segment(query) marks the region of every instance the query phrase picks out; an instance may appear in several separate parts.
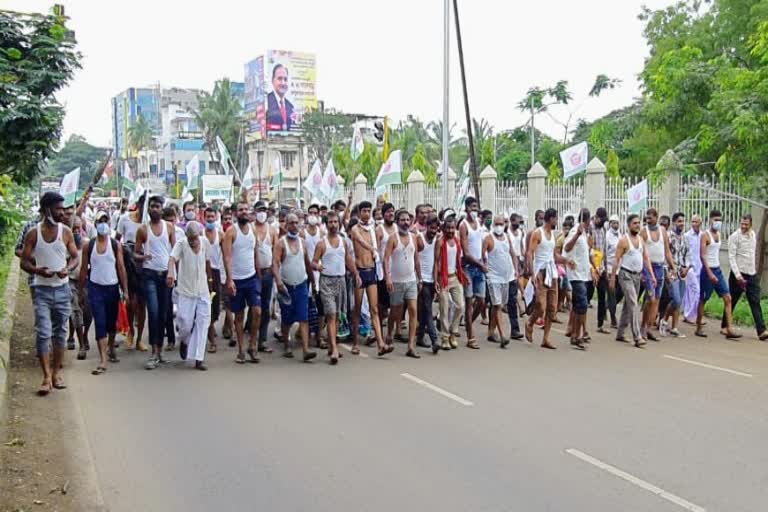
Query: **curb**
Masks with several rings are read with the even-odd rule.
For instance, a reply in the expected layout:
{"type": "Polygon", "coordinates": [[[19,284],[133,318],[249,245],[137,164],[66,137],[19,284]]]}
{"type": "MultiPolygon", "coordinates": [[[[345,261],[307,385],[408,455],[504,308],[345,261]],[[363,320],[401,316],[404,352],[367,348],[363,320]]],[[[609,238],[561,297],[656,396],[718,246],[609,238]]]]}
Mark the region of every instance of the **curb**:
{"type": "Polygon", "coordinates": [[[0,417],[2,417],[4,410],[4,403],[7,396],[7,378],[10,365],[10,343],[15,314],[16,300],[20,275],[19,257],[14,256],[11,262],[6,287],[4,291],[5,316],[0,319],[0,417]]]}

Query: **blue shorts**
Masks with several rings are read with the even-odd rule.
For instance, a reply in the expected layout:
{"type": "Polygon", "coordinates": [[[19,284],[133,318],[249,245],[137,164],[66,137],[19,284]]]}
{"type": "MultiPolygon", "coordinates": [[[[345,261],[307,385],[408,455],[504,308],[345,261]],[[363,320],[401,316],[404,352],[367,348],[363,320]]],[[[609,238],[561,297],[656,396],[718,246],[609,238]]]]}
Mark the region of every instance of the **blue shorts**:
{"type": "Polygon", "coordinates": [[[572,280],[570,284],[572,288],[572,294],[571,301],[574,313],[579,314],[585,314],[587,313],[589,301],[588,302],[587,283],[586,281],[578,281],[572,280]]]}
{"type": "Polygon", "coordinates": [[[291,303],[287,304],[283,303],[279,295],[281,322],[282,325],[291,325],[297,322],[308,322],[309,318],[309,291],[308,280],[295,286],[285,284],[291,299],[291,303]]]}
{"type": "Polygon", "coordinates": [[[709,279],[706,269],[702,268],[700,274],[700,302],[707,302],[714,291],[721,297],[725,295],[729,295],[729,289],[728,284],[720,268],[718,267],[710,267],[710,269],[717,279],[717,283],[713,284],[709,279]]]}
{"type": "Polygon", "coordinates": [[[653,299],[657,300],[660,299],[662,293],[664,282],[664,276],[665,274],[664,265],[659,263],[652,263],[652,267],[655,279],[656,279],[656,286],[655,291],[652,286],[651,276],[645,267],[643,267],[642,276],[644,285],[646,292],[646,297],[651,296],[651,290],[653,290],[653,299]]]}
{"type": "Polygon", "coordinates": [[[236,289],[236,294],[230,298],[229,306],[231,312],[238,313],[244,311],[246,304],[249,308],[261,306],[261,287],[258,276],[256,275],[249,278],[234,281],[236,289]]]}
{"type": "Polygon", "coordinates": [[[486,277],[480,268],[473,265],[463,265],[463,271],[468,279],[468,284],[464,286],[465,298],[478,297],[485,298],[486,294],[486,277]]]}
{"type": "Polygon", "coordinates": [[[682,306],[683,300],[685,293],[686,288],[685,279],[683,279],[678,276],[675,280],[671,281],[669,285],[669,289],[671,298],[671,303],[674,309],[678,309],[682,306]]]}
{"type": "Polygon", "coordinates": [[[370,286],[378,284],[376,268],[375,267],[369,268],[359,268],[358,266],[357,270],[361,280],[361,285],[359,288],[365,289],[370,286]]]}

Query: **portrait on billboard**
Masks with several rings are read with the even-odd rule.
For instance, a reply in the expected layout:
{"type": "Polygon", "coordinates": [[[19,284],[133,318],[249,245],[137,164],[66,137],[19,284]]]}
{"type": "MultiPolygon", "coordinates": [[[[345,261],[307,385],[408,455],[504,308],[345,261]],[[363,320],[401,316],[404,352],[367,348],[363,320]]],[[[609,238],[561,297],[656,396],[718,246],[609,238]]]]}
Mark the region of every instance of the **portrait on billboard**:
{"type": "Polygon", "coordinates": [[[290,80],[288,67],[282,63],[275,63],[270,70],[271,90],[267,96],[267,111],[266,115],[267,127],[268,131],[290,131],[296,121],[293,102],[290,99],[290,80]]]}

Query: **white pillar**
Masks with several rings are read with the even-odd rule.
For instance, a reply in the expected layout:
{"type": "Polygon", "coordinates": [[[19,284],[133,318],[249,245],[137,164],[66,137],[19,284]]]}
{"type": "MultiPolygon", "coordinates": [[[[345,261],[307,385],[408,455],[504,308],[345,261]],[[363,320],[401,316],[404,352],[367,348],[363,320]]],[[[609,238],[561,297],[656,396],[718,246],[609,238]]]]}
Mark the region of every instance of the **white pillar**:
{"type": "Polygon", "coordinates": [[[354,203],[358,203],[367,198],[366,197],[367,179],[362,173],[355,178],[354,183],[354,192],[353,197],[354,203]]]}
{"type": "Polygon", "coordinates": [[[585,205],[593,215],[598,207],[605,207],[605,191],[606,165],[596,157],[588,163],[586,171],[584,192],[585,196],[585,205]]]}
{"type": "Polygon", "coordinates": [[[547,170],[537,161],[527,174],[528,184],[528,201],[529,223],[533,226],[533,217],[536,210],[545,210],[545,193],[546,181],[548,174],[547,170]]]}
{"type": "Polygon", "coordinates": [[[410,174],[407,180],[407,207],[409,211],[414,212],[417,205],[424,203],[425,193],[425,179],[422,173],[418,170],[414,170],[410,174]]]}
{"type": "Polygon", "coordinates": [[[480,203],[484,209],[488,209],[496,213],[496,190],[497,172],[488,164],[479,176],[480,184],[480,203]]]}
{"type": "Polygon", "coordinates": [[[668,150],[658,163],[656,167],[664,172],[665,180],[661,187],[659,196],[658,207],[659,216],[665,214],[670,216],[677,212],[679,207],[680,187],[680,177],[682,169],[682,163],[673,150],[668,150]]]}

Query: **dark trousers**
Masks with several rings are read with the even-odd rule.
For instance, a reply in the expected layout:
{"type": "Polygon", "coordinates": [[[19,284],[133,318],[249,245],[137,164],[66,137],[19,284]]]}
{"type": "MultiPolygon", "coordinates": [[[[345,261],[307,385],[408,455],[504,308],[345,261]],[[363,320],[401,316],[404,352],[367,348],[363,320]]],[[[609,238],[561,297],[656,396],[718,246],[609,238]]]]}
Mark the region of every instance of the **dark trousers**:
{"type": "MultiPolygon", "coordinates": [[[[762,334],[766,329],[761,307],[760,302],[760,288],[758,275],[752,275],[742,274],[742,278],[746,281],[746,289],[742,288],[732,271],[729,276],[729,287],[732,300],[732,310],[735,310],[737,303],[744,293],[745,294],[751,310],[755,325],[756,331],[758,335],[762,334]]],[[[726,319],[724,312],[721,324],[721,328],[726,328],[726,319]]]]}
{"type": "Polygon", "coordinates": [[[418,296],[418,317],[417,340],[423,340],[425,332],[429,335],[430,339],[433,344],[437,343],[438,337],[433,314],[433,303],[435,295],[435,287],[434,283],[423,282],[422,287],[418,296]]]}
{"type": "Polygon", "coordinates": [[[161,272],[143,268],[144,288],[145,298],[149,328],[149,337],[150,345],[154,345],[162,346],[168,308],[172,302],[171,299],[172,289],[167,287],[166,282],[166,278],[167,272],[161,272]]]}
{"type": "Polygon", "coordinates": [[[617,282],[614,292],[610,292],[609,285],[610,277],[608,271],[602,273],[598,281],[596,290],[598,299],[598,312],[597,316],[598,322],[598,327],[602,327],[610,313],[611,325],[617,325],[616,311],[618,302],[620,302],[623,296],[622,291],[617,282]]]}
{"type": "Polygon", "coordinates": [[[511,334],[517,334],[520,332],[519,323],[517,303],[517,298],[519,287],[517,279],[515,279],[509,283],[509,292],[507,306],[507,310],[509,318],[511,330],[511,334]]]}
{"type": "Polygon", "coordinates": [[[262,269],[261,276],[261,318],[258,341],[260,345],[266,342],[268,335],[269,324],[271,315],[271,307],[273,288],[274,277],[271,269],[262,269]]]}

